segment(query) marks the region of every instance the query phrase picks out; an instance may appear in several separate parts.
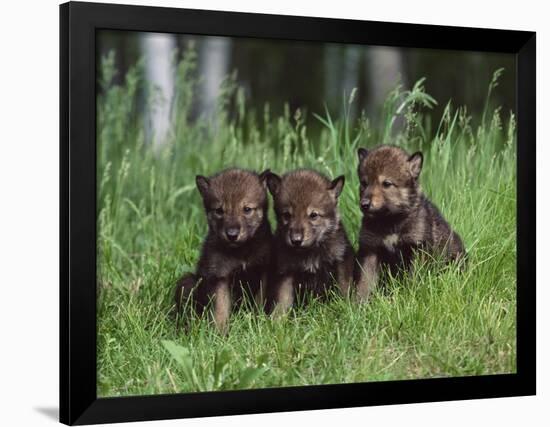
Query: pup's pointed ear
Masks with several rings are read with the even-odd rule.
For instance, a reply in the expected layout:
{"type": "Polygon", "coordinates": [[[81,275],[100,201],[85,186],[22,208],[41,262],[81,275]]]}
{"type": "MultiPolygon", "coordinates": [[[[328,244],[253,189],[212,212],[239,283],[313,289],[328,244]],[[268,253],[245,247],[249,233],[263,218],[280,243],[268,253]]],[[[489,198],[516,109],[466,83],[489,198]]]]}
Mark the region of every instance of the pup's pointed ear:
{"type": "Polygon", "coordinates": [[[266,175],[266,178],[267,186],[270,192],[273,196],[277,195],[280,190],[281,184],[281,178],[276,174],[270,171],[268,171],[266,175]]]}
{"type": "Polygon", "coordinates": [[[414,179],[418,178],[422,169],[423,163],[423,156],[421,152],[416,152],[410,156],[408,160],[411,173],[414,179]]]}
{"type": "Polygon", "coordinates": [[[333,180],[331,182],[328,189],[333,195],[336,200],[340,195],[342,191],[343,187],[345,183],[345,179],[344,175],[340,175],[342,176],[339,176],[333,180]]]}
{"type": "Polygon", "coordinates": [[[259,174],[259,178],[264,187],[267,187],[267,178],[270,173],[271,175],[271,173],[270,169],[267,169],[265,170],[259,174]]]}
{"type": "Polygon", "coordinates": [[[201,194],[204,199],[209,194],[210,188],[210,183],[209,179],[201,175],[197,175],[196,178],[196,183],[197,187],[201,194]]]}
{"type": "Polygon", "coordinates": [[[368,150],[364,148],[359,148],[357,152],[360,163],[361,162],[365,159],[367,158],[368,154],[368,150]]]}

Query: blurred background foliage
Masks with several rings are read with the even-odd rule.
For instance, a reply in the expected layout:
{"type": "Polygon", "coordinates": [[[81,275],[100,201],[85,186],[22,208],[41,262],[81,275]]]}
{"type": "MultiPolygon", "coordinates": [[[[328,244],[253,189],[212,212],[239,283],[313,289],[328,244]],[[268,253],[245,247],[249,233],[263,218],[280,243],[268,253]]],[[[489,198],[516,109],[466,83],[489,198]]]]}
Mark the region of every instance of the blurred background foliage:
{"type": "MultiPolygon", "coordinates": [[[[342,115],[344,106],[342,99],[356,89],[356,100],[348,111],[352,119],[364,113],[372,120],[380,119],[380,108],[390,91],[399,83],[408,88],[422,77],[429,76],[424,84],[427,93],[440,102],[432,107],[431,114],[434,119],[441,117],[449,100],[455,106],[467,106],[473,118],[480,118],[487,99],[487,90],[494,71],[501,68],[505,70],[499,80],[500,88],[491,97],[492,106],[500,106],[504,113],[515,112],[515,57],[509,54],[463,51],[420,49],[258,39],[146,33],[104,30],[98,34],[98,63],[111,52],[115,52],[113,84],[122,84],[128,71],[141,60],[144,66],[146,80],[156,85],[164,98],[167,112],[158,111],[152,125],[162,134],[168,123],[162,124],[162,116],[168,117],[168,110],[174,99],[177,72],[174,67],[187,55],[196,55],[196,64],[188,76],[199,80],[195,89],[196,99],[192,106],[192,117],[198,117],[202,114],[212,114],[225,77],[232,74],[250,108],[262,114],[268,103],[274,117],[283,114],[286,106],[292,113],[298,109],[308,117],[313,113],[323,114],[325,107],[335,116],[342,115]]],[[[307,124],[314,136],[320,128],[320,123],[314,120],[307,124]]],[[[229,114],[235,114],[235,105],[227,105],[229,114]]]]}

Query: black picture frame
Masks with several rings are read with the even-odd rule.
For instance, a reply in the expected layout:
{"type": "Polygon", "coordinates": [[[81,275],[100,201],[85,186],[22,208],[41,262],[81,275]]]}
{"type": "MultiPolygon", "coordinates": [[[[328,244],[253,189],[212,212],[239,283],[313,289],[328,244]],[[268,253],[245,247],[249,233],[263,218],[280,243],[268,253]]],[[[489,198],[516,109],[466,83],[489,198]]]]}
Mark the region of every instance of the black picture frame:
{"type": "Polygon", "coordinates": [[[330,408],[530,395],[536,393],[535,290],[535,192],[536,33],[531,32],[287,16],[89,3],[71,2],[60,5],[60,422],[68,424],[83,424],[132,421],[330,408]],[[517,160],[517,374],[310,386],[237,391],[106,398],[97,398],[96,355],[96,139],[95,135],[96,83],[96,31],[101,29],[161,32],[363,44],[512,53],[516,55],[518,142],[517,160]]]}

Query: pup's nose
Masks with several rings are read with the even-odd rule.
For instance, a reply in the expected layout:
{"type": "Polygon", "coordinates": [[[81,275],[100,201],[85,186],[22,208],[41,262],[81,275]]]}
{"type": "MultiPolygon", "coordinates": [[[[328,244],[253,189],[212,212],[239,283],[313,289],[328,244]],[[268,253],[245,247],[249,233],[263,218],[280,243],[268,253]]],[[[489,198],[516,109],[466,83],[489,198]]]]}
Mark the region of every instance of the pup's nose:
{"type": "Polygon", "coordinates": [[[240,228],[238,227],[231,227],[227,229],[226,230],[226,234],[227,238],[231,241],[233,241],[237,240],[240,230],[240,228]]]}
{"type": "Polygon", "coordinates": [[[370,208],[371,204],[371,200],[367,198],[368,199],[362,199],[360,205],[361,203],[361,209],[364,210],[368,210],[370,208]]]}
{"type": "Polygon", "coordinates": [[[302,234],[294,233],[296,234],[292,234],[290,239],[292,245],[298,247],[302,245],[303,240],[303,236],[302,234]]]}

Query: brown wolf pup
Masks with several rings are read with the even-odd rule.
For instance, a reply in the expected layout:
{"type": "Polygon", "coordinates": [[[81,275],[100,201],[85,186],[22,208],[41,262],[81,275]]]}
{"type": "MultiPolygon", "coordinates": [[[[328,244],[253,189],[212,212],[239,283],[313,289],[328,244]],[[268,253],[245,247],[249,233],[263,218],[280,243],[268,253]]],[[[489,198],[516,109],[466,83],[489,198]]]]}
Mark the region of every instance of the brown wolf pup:
{"type": "Polygon", "coordinates": [[[214,322],[220,331],[226,332],[232,306],[239,303],[244,295],[255,297],[257,302],[263,306],[263,299],[267,268],[269,264],[272,234],[267,217],[268,201],[265,180],[268,170],[259,175],[253,172],[239,169],[229,169],[208,178],[200,175],[196,177],[196,183],[202,197],[208,224],[208,233],[203,243],[202,251],[195,274],[187,274],[179,280],[176,290],[176,302],[179,311],[186,302],[191,301],[198,313],[202,313],[207,304],[212,303],[214,322]]]}
{"type": "Polygon", "coordinates": [[[360,147],[358,151],[359,160],[358,173],[360,184],[360,206],[363,213],[362,227],[360,232],[358,257],[359,265],[356,269],[357,295],[360,300],[366,299],[377,283],[381,264],[386,264],[393,271],[408,267],[412,260],[415,250],[420,249],[441,254],[448,260],[460,260],[466,254],[460,236],[452,230],[435,205],[430,202],[422,192],[419,183],[419,177],[424,159],[420,151],[410,155],[400,148],[393,146],[380,146],[370,151],[360,147]]]}
{"type": "Polygon", "coordinates": [[[331,181],[315,171],[303,169],[290,172],[280,177],[272,172],[267,175],[267,185],[274,199],[274,206],[277,219],[277,227],[274,238],[272,272],[269,288],[271,309],[280,314],[285,313],[292,305],[296,297],[307,292],[317,296],[324,296],[331,285],[337,282],[341,292],[347,296],[353,275],[354,253],[344,228],[340,220],[337,203],[344,184],[344,177],[341,176],[331,181]]]}

